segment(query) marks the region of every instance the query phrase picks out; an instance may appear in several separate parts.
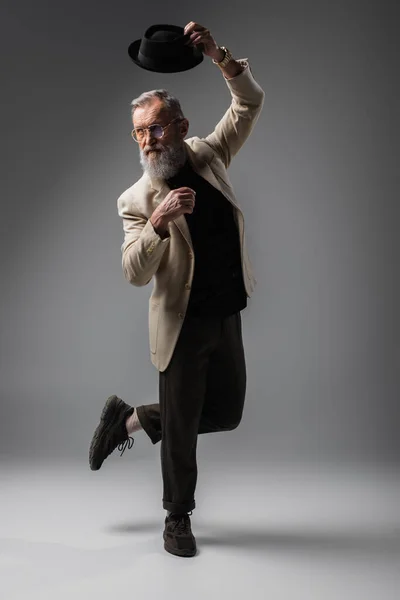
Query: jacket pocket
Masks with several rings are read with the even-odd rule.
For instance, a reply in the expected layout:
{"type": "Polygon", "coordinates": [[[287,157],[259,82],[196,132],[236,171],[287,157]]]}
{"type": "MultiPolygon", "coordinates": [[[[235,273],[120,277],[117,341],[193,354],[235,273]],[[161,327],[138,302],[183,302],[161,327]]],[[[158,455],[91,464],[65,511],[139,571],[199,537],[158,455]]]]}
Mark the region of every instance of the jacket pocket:
{"type": "Polygon", "coordinates": [[[155,354],[157,350],[158,329],[159,319],[159,304],[153,303],[155,302],[150,302],[149,307],[149,337],[150,349],[151,353],[155,354]]]}

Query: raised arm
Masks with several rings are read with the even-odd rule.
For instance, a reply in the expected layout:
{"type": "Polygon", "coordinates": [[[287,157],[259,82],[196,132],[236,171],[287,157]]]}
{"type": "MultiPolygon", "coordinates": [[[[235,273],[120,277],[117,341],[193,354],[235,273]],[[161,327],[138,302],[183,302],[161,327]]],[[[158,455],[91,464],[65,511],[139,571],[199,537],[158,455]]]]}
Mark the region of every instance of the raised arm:
{"type": "MultiPolygon", "coordinates": [[[[221,70],[231,95],[231,105],[222,118],[217,124],[213,132],[203,139],[210,145],[215,153],[220,157],[226,168],[230,165],[231,160],[243,145],[249,136],[258,118],[263,106],[265,94],[263,90],[253,77],[247,58],[235,60],[231,58],[221,70]]],[[[195,45],[200,44],[205,55],[218,62],[222,60],[225,53],[216,43],[208,30],[197,23],[191,22],[185,28],[185,33],[190,34],[191,42],[195,45]]]]}
{"type": "Polygon", "coordinates": [[[225,79],[231,94],[232,99],[230,106],[222,118],[217,124],[213,132],[208,135],[204,139],[220,157],[226,168],[228,168],[232,159],[243,145],[251,133],[257,121],[263,106],[265,93],[253,78],[247,59],[239,59],[239,62],[244,66],[244,70],[232,79],[225,79]]]}

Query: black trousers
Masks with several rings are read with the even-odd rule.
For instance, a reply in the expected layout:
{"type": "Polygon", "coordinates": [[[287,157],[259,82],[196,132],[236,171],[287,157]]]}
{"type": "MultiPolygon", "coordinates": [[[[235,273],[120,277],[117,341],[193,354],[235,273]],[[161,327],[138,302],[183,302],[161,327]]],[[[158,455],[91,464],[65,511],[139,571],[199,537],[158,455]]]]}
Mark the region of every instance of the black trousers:
{"type": "Polygon", "coordinates": [[[246,390],[246,369],[242,335],[241,316],[239,312],[227,317],[198,317],[186,316],[170,363],[164,372],[159,372],[159,404],[137,406],[138,419],[154,445],[161,440],[161,463],[163,482],[163,508],[174,513],[188,512],[195,508],[195,491],[197,479],[197,467],[196,454],[198,434],[232,430],[241,422],[246,390]]]}

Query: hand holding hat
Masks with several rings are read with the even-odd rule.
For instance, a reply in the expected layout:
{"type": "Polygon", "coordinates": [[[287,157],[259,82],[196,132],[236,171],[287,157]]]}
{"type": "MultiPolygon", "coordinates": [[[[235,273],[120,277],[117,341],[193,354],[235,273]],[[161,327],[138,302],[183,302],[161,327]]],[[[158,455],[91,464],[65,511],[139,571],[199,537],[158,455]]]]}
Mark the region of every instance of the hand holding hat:
{"type": "Polygon", "coordinates": [[[208,29],[194,22],[190,22],[184,28],[172,25],[154,25],[147,29],[142,39],[136,40],[129,45],[128,52],[130,57],[141,68],[152,71],[166,73],[185,71],[199,65],[203,60],[203,54],[221,61],[221,52],[210,33],[208,29]]]}
{"type": "Polygon", "coordinates": [[[201,50],[205,55],[210,57],[215,60],[222,60],[224,53],[219,47],[208,29],[194,22],[189,22],[184,29],[184,34],[190,37],[187,44],[192,44],[200,47],[201,50]]]}

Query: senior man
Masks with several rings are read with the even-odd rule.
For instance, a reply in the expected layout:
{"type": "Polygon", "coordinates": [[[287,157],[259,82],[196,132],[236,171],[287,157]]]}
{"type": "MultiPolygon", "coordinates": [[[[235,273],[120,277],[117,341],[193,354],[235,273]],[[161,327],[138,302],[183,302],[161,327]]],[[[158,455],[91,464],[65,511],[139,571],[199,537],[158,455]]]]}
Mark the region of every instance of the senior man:
{"type": "Polygon", "coordinates": [[[241,422],[246,390],[246,370],[240,311],[244,309],[256,283],[246,249],[243,218],[227,174],[231,161],[249,136],[260,114],[264,101],[264,92],[254,79],[247,59],[234,59],[228,49],[217,45],[209,30],[191,21],[184,30],[193,45],[202,44],[202,52],[220,68],[231,95],[231,105],[213,131],[204,138],[194,137],[186,139],[189,123],[182,111],[179,101],[165,90],[155,90],[144,93],[132,102],[133,137],[138,144],[143,176],[118,198],[118,213],[122,218],[125,237],[122,247],[122,266],[125,278],[134,286],[144,286],[154,278],[154,286],[149,302],[149,335],[151,359],[159,374],[159,403],[133,407],[114,395],[107,400],[90,446],[90,467],[96,471],[116,446],[122,452],[133,443],[132,434],[143,429],[154,445],[161,440],[161,462],[163,482],[163,507],[166,511],[163,536],[165,550],[179,556],[195,556],[196,541],[191,529],[190,515],[195,507],[195,490],[197,479],[196,451],[198,434],[232,430],[241,422]]]}

